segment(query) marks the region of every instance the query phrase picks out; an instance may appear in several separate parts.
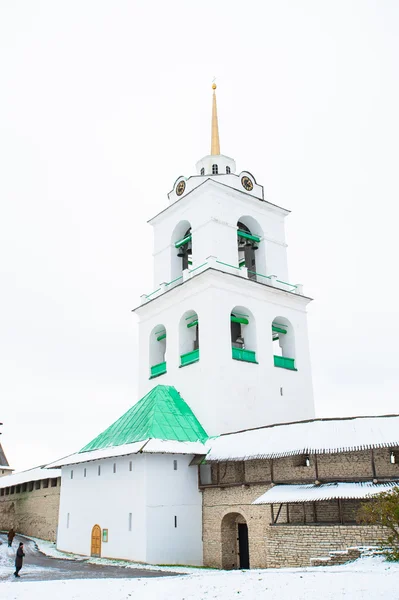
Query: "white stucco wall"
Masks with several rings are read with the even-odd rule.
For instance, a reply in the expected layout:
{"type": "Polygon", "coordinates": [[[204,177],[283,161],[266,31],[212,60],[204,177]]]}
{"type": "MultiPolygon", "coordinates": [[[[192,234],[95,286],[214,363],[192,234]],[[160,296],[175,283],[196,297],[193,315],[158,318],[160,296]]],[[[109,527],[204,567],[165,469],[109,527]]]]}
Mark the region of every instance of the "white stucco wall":
{"type": "Polygon", "coordinates": [[[307,298],[229,274],[210,269],[137,309],[140,318],[139,333],[139,396],[141,397],[158,383],[175,386],[210,435],[268,424],[314,418],[314,409],[306,313],[307,298]],[[248,363],[232,359],[230,327],[230,313],[238,305],[254,317],[256,329],[256,356],[258,364],[248,363]],[[271,328],[273,320],[281,316],[291,323],[295,339],[295,357],[297,372],[274,367],[272,333],[271,328]],[[200,361],[180,368],[179,335],[179,324],[183,315],[191,309],[198,314],[200,361]],[[151,331],[157,322],[163,322],[167,332],[167,348],[166,353],[167,373],[149,381],[148,349],[151,331]]]}
{"type": "Polygon", "coordinates": [[[181,455],[155,455],[147,457],[147,562],[154,564],[179,564],[202,565],[203,556],[202,545],[202,495],[198,488],[198,474],[197,467],[188,467],[193,456],[181,455]],[[173,460],[177,460],[177,470],[174,470],[173,460]]]}
{"type": "Polygon", "coordinates": [[[103,529],[108,529],[108,542],[102,544],[102,556],[149,563],[202,565],[202,521],[201,494],[198,490],[197,467],[188,467],[193,456],[169,455],[150,455],[142,454],[95,461],[63,468],[57,545],[57,549],[90,556],[92,527],[97,524],[103,529]],[[129,513],[132,513],[132,530],[129,532],[129,513]],[[177,470],[174,470],[174,460],[177,460],[177,470]],[[132,472],[128,469],[132,460],[132,472]],[[102,475],[97,474],[100,465],[102,475]],[[116,474],[112,471],[115,462],[116,474]],[[178,519],[175,528],[175,515],[178,519]]]}

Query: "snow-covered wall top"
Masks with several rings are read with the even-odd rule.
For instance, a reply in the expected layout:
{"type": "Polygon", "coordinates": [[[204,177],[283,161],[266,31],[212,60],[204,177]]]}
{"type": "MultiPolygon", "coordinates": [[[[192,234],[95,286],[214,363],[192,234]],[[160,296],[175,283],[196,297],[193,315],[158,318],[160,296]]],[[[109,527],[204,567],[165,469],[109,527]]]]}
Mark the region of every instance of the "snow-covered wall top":
{"type": "Polygon", "coordinates": [[[346,482],[330,483],[319,485],[312,484],[298,485],[276,485],[270,489],[251,504],[263,504],[298,503],[320,501],[325,501],[335,499],[362,499],[371,497],[390,490],[399,486],[399,484],[392,482],[388,482],[375,484],[371,481],[367,482],[346,482]]]}
{"type": "Polygon", "coordinates": [[[205,447],[201,442],[182,442],[171,440],[148,439],[142,441],[90,451],[77,453],[73,454],[49,464],[46,468],[60,467],[68,465],[83,463],[91,461],[120,456],[138,454],[138,453],[159,454],[203,455],[207,453],[205,447]]]}
{"type": "Polygon", "coordinates": [[[49,469],[42,467],[37,468],[31,469],[26,471],[4,476],[5,477],[0,478],[0,489],[33,481],[37,481],[46,479],[51,478],[56,478],[61,477],[61,469],[49,469]]]}
{"type": "Polygon", "coordinates": [[[360,417],[334,419],[319,419],[288,424],[274,425],[223,435],[218,438],[209,440],[206,446],[209,450],[206,461],[245,460],[263,458],[274,458],[292,455],[332,453],[348,451],[357,451],[370,448],[399,446],[399,414],[388,416],[360,417]]]}

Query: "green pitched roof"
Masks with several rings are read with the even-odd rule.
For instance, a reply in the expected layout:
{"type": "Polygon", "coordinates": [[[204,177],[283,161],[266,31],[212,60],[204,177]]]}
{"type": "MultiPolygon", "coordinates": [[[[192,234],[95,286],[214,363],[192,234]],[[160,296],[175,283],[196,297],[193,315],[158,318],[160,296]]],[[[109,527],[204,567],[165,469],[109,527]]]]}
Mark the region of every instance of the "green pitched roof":
{"type": "Polygon", "coordinates": [[[83,448],[79,452],[91,451],[114,446],[118,446],[146,440],[151,438],[165,440],[170,440],[186,442],[205,442],[208,438],[207,434],[187,404],[181,397],[178,391],[173,386],[158,385],[140,400],[113,424],[83,448]]]}

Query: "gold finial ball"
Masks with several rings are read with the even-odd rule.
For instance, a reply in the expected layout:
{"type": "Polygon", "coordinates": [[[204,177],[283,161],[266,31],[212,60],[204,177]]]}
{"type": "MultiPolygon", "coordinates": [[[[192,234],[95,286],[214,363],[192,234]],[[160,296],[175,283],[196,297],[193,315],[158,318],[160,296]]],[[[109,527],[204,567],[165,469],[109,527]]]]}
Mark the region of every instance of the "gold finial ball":
{"type": "Polygon", "coordinates": [[[217,86],[214,82],[212,85],[212,89],[215,90],[216,90],[217,86]]]}

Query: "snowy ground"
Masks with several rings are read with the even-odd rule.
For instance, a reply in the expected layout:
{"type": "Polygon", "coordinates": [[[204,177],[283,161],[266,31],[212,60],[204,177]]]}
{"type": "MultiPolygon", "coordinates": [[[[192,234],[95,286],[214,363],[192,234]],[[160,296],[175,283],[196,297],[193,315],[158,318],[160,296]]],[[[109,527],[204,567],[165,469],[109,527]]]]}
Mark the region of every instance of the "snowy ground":
{"type": "Polygon", "coordinates": [[[43,600],[85,600],[92,598],[99,600],[132,600],[136,598],[140,600],[229,600],[237,598],[244,600],[337,600],[399,600],[399,564],[386,563],[381,557],[367,557],[350,564],[337,567],[326,567],[299,569],[261,570],[241,572],[198,571],[186,575],[160,578],[68,580],[36,582],[25,582],[21,579],[0,583],[0,598],[10,600],[29,600],[36,598],[43,600]]]}

